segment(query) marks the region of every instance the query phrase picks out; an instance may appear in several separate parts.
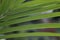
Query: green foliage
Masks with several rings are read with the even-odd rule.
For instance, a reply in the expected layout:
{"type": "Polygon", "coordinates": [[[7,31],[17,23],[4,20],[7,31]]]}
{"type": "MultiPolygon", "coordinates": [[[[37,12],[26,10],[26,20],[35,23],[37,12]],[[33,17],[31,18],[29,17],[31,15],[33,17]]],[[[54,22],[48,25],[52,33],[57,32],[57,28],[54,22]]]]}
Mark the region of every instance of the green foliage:
{"type": "MultiPolygon", "coordinates": [[[[41,24],[33,24],[22,26],[12,27],[14,28],[5,28],[7,26],[9,27],[9,25],[20,23],[29,21],[34,20],[40,19],[53,17],[58,16],[60,16],[60,12],[58,12],[47,14],[41,14],[41,12],[46,12],[44,11],[52,10],[60,8],[60,0],[33,0],[29,2],[23,3],[25,0],[1,0],[3,1],[0,0],[0,27],[3,27],[6,29],[0,29],[0,34],[2,34],[14,31],[22,31],[31,29],[35,29],[46,28],[60,28],[60,23],[55,23],[41,24]],[[28,16],[24,18],[20,18],[23,17],[26,16],[28,16]]],[[[10,38],[21,37],[34,36],[60,36],[60,34],[58,33],[48,33],[42,32],[36,33],[38,32],[34,33],[24,33],[14,34],[2,36],[0,36],[0,38],[10,38]]]]}

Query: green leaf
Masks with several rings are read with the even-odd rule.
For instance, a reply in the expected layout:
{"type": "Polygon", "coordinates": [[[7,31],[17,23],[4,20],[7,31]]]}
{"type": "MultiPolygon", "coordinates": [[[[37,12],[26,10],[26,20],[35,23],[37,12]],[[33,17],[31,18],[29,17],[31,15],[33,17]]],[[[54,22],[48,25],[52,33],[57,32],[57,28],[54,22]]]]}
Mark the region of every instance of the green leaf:
{"type": "Polygon", "coordinates": [[[22,37],[34,36],[60,36],[60,33],[55,33],[43,32],[36,32],[32,33],[24,33],[16,34],[8,35],[0,37],[0,39],[5,38],[11,38],[22,37]]]}
{"type": "Polygon", "coordinates": [[[41,24],[31,24],[23,26],[11,27],[13,28],[7,28],[0,30],[0,34],[11,32],[16,31],[22,31],[20,32],[27,30],[36,29],[49,28],[60,28],[60,23],[49,23],[43,24],[45,23],[41,24]]]}
{"type": "Polygon", "coordinates": [[[30,16],[29,16],[25,18],[19,18],[12,20],[6,21],[2,23],[0,23],[0,26],[8,26],[14,24],[25,22],[38,19],[48,18],[58,16],[60,16],[60,12],[55,12],[57,13],[53,13],[45,14],[39,14],[32,16],[34,15],[30,16]]]}

